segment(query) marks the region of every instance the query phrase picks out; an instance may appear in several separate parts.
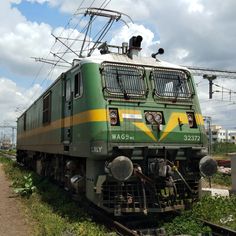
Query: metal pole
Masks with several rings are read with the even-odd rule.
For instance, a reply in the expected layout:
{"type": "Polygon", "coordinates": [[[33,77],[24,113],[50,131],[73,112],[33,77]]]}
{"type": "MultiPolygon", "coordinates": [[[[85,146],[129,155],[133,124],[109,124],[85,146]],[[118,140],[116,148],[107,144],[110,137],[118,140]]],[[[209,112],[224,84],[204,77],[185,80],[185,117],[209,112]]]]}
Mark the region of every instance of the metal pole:
{"type": "Polygon", "coordinates": [[[205,116],[204,118],[207,123],[208,137],[208,155],[211,155],[212,153],[212,137],[211,122],[211,117],[205,116]]]}
{"type": "Polygon", "coordinates": [[[12,127],[12,150],[14,147],[14,127],[12,127]]]}
{"type": "Polygon", "coordinates": [[[203,79],[207,79],[209,82],[209,99],[212,99],[213,89],[213,80],[215,80],[217,78],[216,75],[214,75],[204,74],[203,77],[203,79]]]}
{"type": "Polygon", "coordinates": [[[208,128],[209,132],[209,148],[208,152],[211,157],[212,151],[212,138],[211,123],[211,117],[208,117],[208,122],[209,130],[208,128]]]}

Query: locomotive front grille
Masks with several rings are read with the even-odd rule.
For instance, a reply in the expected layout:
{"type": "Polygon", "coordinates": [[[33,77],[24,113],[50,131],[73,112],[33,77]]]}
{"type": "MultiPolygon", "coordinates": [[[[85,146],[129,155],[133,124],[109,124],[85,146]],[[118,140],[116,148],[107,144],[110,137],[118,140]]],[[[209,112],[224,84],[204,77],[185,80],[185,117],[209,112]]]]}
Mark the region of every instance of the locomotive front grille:
{"type": "Polygon", "coordinates": [[[194,181],[190,181],[189,184],[193,190],[192,194],[181,181],[176,182],[175,188],[156,184],[154,187],[149,184],[145,184],[135,181],[137,182],[129,182],[121,184],[114,182],[104,182],[103,187],[102,196],[103,194],[102,203],[103,207],[110,210],[119,208],[121,212],[125,213],[132,212],[144,212],[146,209],[150,212],[163,212],[182,209],[189,206],[194,201],[198,198],[197,189],[198,191],[198,182],[194,181]]]}
{"type": "Polygon", "coordinates": [[[116,183],[108,183],[110,184],[105,184],[103,187],[103,205],[108,208],[114,208],[118,205],[119,205],[123,208],[143,208],[143,199],[141,185],[138,183],[130,183],[123,185],[125,186],[120,186],[116,183]]]}

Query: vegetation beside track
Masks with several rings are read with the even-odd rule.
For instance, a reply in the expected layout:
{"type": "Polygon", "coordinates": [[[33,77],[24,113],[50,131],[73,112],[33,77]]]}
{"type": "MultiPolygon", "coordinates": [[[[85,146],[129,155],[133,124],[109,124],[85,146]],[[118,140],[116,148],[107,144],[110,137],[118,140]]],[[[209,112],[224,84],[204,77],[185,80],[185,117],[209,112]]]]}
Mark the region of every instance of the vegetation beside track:
{"type": "Polygon", "coordinates": [[[196,203],[193,209],[192,213],[194,217],[202,219],[222,226],[227,227],[231,229],[236,230],[236,213],[235,209],[236,203],[236,195],[231,195],[233,196],[227,197],[218,196],[213,198],[208,196],[203,197],[198,203],[196,203]]]}
{"type": "Polygon", "coordinates": [[[236,152],[236,145],[233,143],[214,143],[212,146],[213,151],[213,155],[221,155],[223,156],[227,154],[225,153],[229,153],[236,152]]]}
{"type": "Polygon", "coordinates": [[[192,210],[183,212],[182,216],[178,216],[171,222],[165,224],[165,228],[169,236],[170,235],[176,235],[183,234],[194,235],[198,235],[198,233],[203,233],[211,235],[210,233],[211,231],[209,227],[205,227],[199,219],[211,222],[215,224],[223,226],[231,229],[236,230],[236,213],[235,209],[236,203],[236,196],[227,197],[223,197],[219,196],[215,197],[205,196],[199,202],[195,203],[192,210]]]}
{"type": "Polygon", "coordinates": [[[184,234],[191,235],[198,235],[201,233],[204,235],[210,235],[211,231],[212,230],[208,227],[204,226],[202,222],[194,217],[194,216],[191,211],[188,211],[184,212],[179,216],[175,217],[172,222],[166,223],[164,225],[167,235],[180,235],[184,234]]]}
{"type": "MultiPolygon", "coordinates": [[[[82,201],[76,202],[72,200],[70,195],[62,189],[45,179],[40,178],[39,176],[26,170],[8,158],[1,157],[1,152],[0,155],[0,162],[4,164],[4,170],[8,177],[12,182],[12,186],[20,196],[25,196],[20,199],[26,207],[27,216],[34,221],[35,235],[60,236],[60,235],[65,236],[99,236],[108,235],[108,233],[104,226],[94,223],[91,218],[86,212],[86,206],[84,206],[86,201],[82,201]]],[[[113,235],[111,232],[109,235],[113,235]]]]}
{"type": "Polygon", "coordinates": [[[218,184],[224,186],[231,187],[232,183],[231,175],[228,175],[218,172],[212,177],[212,183],[218,184]]]}

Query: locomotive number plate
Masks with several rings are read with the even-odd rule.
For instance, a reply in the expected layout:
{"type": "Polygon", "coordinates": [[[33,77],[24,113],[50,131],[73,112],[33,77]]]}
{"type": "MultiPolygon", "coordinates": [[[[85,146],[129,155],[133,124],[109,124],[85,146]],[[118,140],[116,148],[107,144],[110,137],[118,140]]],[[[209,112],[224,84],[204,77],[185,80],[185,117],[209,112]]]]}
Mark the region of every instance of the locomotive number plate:
{"type": "Polygon", "coordinates": [[[184,135],[184,141],[200,141],[200,136],[198,135],[184,135]]]}

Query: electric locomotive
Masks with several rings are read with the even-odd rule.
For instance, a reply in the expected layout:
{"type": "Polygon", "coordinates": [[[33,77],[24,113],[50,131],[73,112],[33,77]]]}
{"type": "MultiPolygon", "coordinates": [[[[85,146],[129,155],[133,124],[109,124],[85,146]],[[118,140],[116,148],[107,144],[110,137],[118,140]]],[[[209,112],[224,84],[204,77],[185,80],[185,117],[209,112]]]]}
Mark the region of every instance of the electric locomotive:
{"type": "Polygon", "coordinates": [[[64,184],[65,188],[77,194],[85,194],[89,200],[106,211],[117,215],[138,213],[145,214],[172,211],[186,208],[198,199],[201,171],[208,175],[213,165],[209,169],[209,159],[203,159],[200,169],[199,162],[207,153],[207,138],[204,128],[204,124],[193,79],[188,69],[162,61],[156,58],[156,54],[151,57],[144,57],[140,56],[142,36],[130,38],[129,46],[126,42],[119,48],[119,52],[115,53],[110,52],[106,42],[100,46],[101,55],[88,57],[75,60],[73,67],[59,77],[18,119],[17,140],[17,161],[35,170],[39,175],[51,177],[64,184]]]}

